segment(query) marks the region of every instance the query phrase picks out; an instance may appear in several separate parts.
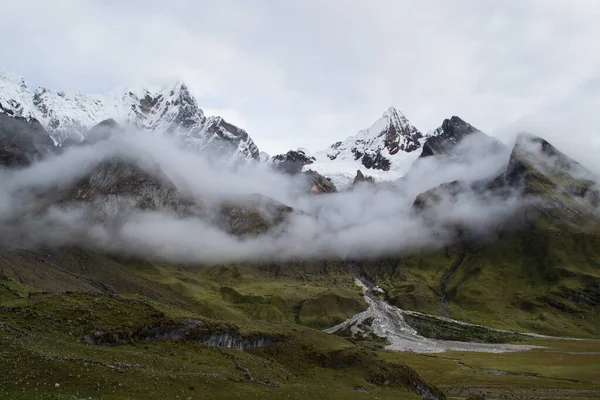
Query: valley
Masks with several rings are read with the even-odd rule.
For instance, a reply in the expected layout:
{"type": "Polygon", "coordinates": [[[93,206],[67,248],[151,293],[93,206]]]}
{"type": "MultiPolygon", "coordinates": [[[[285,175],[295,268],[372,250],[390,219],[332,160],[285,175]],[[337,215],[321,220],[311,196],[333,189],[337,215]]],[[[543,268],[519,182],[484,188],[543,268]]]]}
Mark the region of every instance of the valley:
{"type": "Polygon", "coordinates": [[[388,346],[394,350],[394,339],[362,338],[320,331],[368,310],[351,268],[339,263],[310,263],[279,265],[174,266],[104,256],[90,251],[64,249],[60,251],[2,253],[0,301],[2,355],[0,387],[5,398],[138,398],[215,398],[269,398],[318,396],[322,398],[421,398],[414,391],[422,380],[445,393],[446,398],[465,399],[481,393],[488,398],[596,398],[600,392],[600,382],[597,378],[600,343],[597,339],[565,340],[476,329],[465,336],[456,333],[456,322],[435,319],[443,332],[455,332],[454,343],[424,338],[399,318],[422,314],[407,312],[389,319],[395,325],[379,325],[375,333],[384,337],[399,325],[402,343],[414,343],[401,351],[383,350],[388,346]],[[243,340],[216,339],[226,333],[243,340]],[[245,338],[249,338],[248,347],[239,347],[245,338]],[[481,337],[482,331],[494,337],[481,337]]]}
{"type": "Polygon", "coordinates": [[[598,176],[539,136],[519,134],[509,146],[454,115],[424,135],[392,106],[371,126],[314,154],[303,148],[272,156],[261,152],[246,131],[218,117],[206,117],[184,83],[98,95],[30,90],[23,79],[3,73],[0,81],[0,399],[186,399],[283,398],[464,399],[600,399],[600,192],[598,176]]]}

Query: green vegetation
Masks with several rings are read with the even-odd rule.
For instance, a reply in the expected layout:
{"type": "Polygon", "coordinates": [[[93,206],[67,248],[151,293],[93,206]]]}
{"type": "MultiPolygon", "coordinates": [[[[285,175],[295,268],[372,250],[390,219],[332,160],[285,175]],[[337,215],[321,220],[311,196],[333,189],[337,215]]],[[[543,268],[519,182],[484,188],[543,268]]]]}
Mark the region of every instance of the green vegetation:
{"type": "Polygon", "coordinates": [[[407,323],[417,331],[419,335],[429,338],[443,340],[484,343],[514,343],[523,341],[525,337],[521,335],[496,331],[487,328],[476,326],[459,324],[424,315],[405,314],[404,318],[407,323]]]}
{"type": "MultiPolygon", "coordinates": [[[[439,388],[456,398],[600,398],[600,345],[597,328],[600,324],[600,230],[597,216],[585,207],[599,199],[590,184],[564,173],[541,171],[513,155],[505,179],[524,182],[525,195],[537,198],[510,226],[499,227],[494,236],[475,239],[459,228],[457,242],[452,246],[358,264],[363,273],[384,289],[386,300],[402,308],[436,314],[495,328],[594,339],[581,341],[543,339],[451,323],[427,316],[407,315],[407,320],[421,335],[437,339],[500,343],[511,342],[544,346],[527,352],[502,354],[448,352],[440,354],[383,351],[386,341],[370,333],[360,338],[343,331],[334,336],[321,332],[366,309],[367,305],[348,265],[337,260],[326,261],[224,265],[174,265],[156,261],[130,259],[78,248],[0,249],[0,398],[18,399],[253,398],[417,398],[428,393],[430,398],[445,398],[439,388]],[[230,342],[234,348],[210,347],[230,342]]],[[[271,226],[258,215],[231,208],[223,212],[234,233],[253,235],[271,226]]],[[[415,206],[423,210],[437,198],[422,196],[415,206]]],[[[439,190],[456,190],[457,184],[449,184],[439,190]]],[[[502,185],[500,177],[493,185],[502,185]]]]}
{"type": "Polygon", "coordinates": [[[5,281],[0,293],[4,299],[0,305],[0,398],[21,399],[101,398],[107,399],[146,398],[269,398],[349,398],[357,395],[356,387],[366,388],[369,394],[382,398],[419,398],[412,390],[418,385],[426,385],[417,374],[403,363],[384,361],[374,353],[355,346],[342,338],[298,325],[256,321],[224,322],[208,319],[187,310],[185,318],[195,317],[200,326],[195,332],[198,336],[186,336],[184,340],[154,339],[150,336],[140,339],[139,332],[155,328],[168,335],[180,320],[183,312],[169,305],[158,308],[155,301],[89,292],[37,293],[32,290],[29,295],[19,296],[8,287],[15,282],[5,281]],[[246,337],[274,337],[277,341],[271,346],[241,351],[209,347],[196,343],[198,337],[216,332],[234,332],[246,337]],[[129,339],[117,345],[86,344],[83,338],[90,335],[97,337],[129,339]]]}
{"type": "Polygon", "coordinates": [[[407,352],[390,352],[380,353],[381,357],[391,362],[402,361],[412,366],[426,379],[444,391],[449,398],[465,399],[479,395],[487,399],[584,399],[599,398],[600,391],[600,341],[596,340],[579,341],[538,339],[529,338],[526,343],[545,347],[524,352],[496,354],[459,352],[447,352],[439,354],[418,354],[407,352]]]}
{"type": "MultiPolygon", "coordinates": [[[[545,345],[551,348],[513,354],[456,354],[421,355],[380,351],[387,343],[374,335],[358,340],[323,333],[313,327],[331,326],[366,308],[360,289],[354,285],[352,272],[340,262],[199,266],[181,266],[114,257],[78,249],[3,250],[0,260],[0,398],[23,399],[97,398],[108,399],[145,398],[288,398],[420,398],[410,388],[422,380],[410,367],[414,367],[422,377],[458,397],[478,391],[488,393],[505,393],[509,387],[532,394],[532,374],[550,378],[534,378],[542,387],[557,391],[574,389],[570,379],[584,369],[576,365],[579,359],[586,370],[582,393],[599,394],[596,378],[600,361],[593,353],[599,352],[598,342],[548,342],[521,337],[518,342],[545,345]],[[218,332],[228,332],[244,338],[276,338],[271,346],[242,351],[204,346],[199,339],[218,332]],[[163,338],[191,320],[199,324],[176,341],[163,338]],[[543,362],[552,357],[559,359],[553,371],[544,370],[543,362]],[[477,373],[452,360],[457,359],[468,365],[482,363],[477,373]],[[155,331],[162,331],[163,339],[149,340],[155,331]],[[104,344],[85,344],[86,335],[104,344]]],[[[382,283],[399,283],[397,288],[387,286],[391,301],[408,303],[417,291],[425,293],[445,276],[446,268],[435,268],[437,259],[450,266],[461,250],[457,248],[427,256],[362,264],[382,283]],[[411,262],[421,268],[410,269],[411,262]]],[[[415,324],[422,333],[449,339],[501,342],[517,340],[511,335],[498,335],[483,329],[461,329],[423,319],[415,324]]],[[[449,312],[478,315],[463,307],[462,283],[455,289],[463,273],[460,266],[448,284],[449,312]]],[[[590,267],[571,268],[572,276],[561,275],[561,286],[568,279],[577,283],[590,267]]],[[[474,247],[463,262],[468,266],[487,253],[474,247]]],[[[431,296],[431,312],[436,312],[441,296],[431,296]]],[[[498,327],[506,327],[511,321],[495,321],[498,327]]],[[[491,302],[493,294],[479,293],[491,302]]],[[[532,313],[518,307],[519,312],[532,313]]]]}
{"type": "MultiPolygon", "coordinates": [[[[524,197],[522,201],[527,206],[504,226],[498,226],[495,232],[486,237],[470,235],[463,227],[456,227],[457,239],[453,245],[438,250],[425,250],[393,259],[364,264],[363,271],[387,291],[388,300],[399,307],[431,314],[440,314],[464,321],[496,328],[552,335],[583,337],[598,337],[600,321],[600,223],[598,209],[600,194],[591,186],[593,182],[572,176],[586,173],[582,167],[539,138],[522,137],[521,141],[530,141],[541,148],[550,159],[528,152],[529,147],[518,143],[513,152],[506,172],[490,183],[481,182],[471,185],[475,193],[506,195],[507,191],[521,191],[524,197]]],[[[453,181],[420,195],[415,202],[415,209],[420,213],[443,197],[454,198],[467,184],[453,181]]],[[[421,329],[433,336],[440,335],[421,323],[421,329]]]]}
{"type": "Polygon", "coordinates": [[[463,257],[465,246],[457,246],[434,252],[415,254],[396,260],[367,264],[363,269],[382,287],[386,289],[389,301],[401,308],[435,314],[440,313],[443,296],[443,280],[447,278],[445,289],[446,300],[445,315],[460,320],[495,328],[562,336],[587,337],[597,337],[600,320],[600,234],[581,227],[576,229],[555,223],[552,230],[535,225],[525,229],[501,233],[492,241],[469,246],[470,251],[451,275],[446,274],[459,258],[463,257]]]}

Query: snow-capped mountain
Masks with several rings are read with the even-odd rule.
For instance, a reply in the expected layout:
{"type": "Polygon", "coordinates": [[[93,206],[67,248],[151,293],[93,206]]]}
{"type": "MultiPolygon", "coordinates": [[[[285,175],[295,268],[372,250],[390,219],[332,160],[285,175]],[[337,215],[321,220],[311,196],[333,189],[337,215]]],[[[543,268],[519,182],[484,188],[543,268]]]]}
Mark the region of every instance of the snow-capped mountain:
{"type": "Polygon", "coordinates": [[[56,92],[43,88],[39,88],[32,92],[22,77],[0,70],[0,113],[38,120],[49,133],[56,145],[65,145],[82,141],[85,135],[92,127],[105,120],[112,119],[123,125],[132,125],[142,130],[170,134],[178,137],[187,144],[199,150],[210,149],[211,154],[218,153],[230,154],[243,159],[259,159],[259,150],[246,131],[228,123],[220,117],[206,117],[186,85],[180,82],[159,87],[119,89],[102,94],[91,94],[56,92]]]}
{"type": "Polygon", "coordinates": [[[313,155],[315,161],[305,168],[316,170],[326,176],[331,178],[338,187],[343,187],[351,184],[356,175],[358,170],[367,171],[367,174],[378,180],[394,180],[403,176],[420,154],[421,149],[427,137],[420,132],[401,112],[394,107],[390,107],[370,128],[362,130],[342,141],[333,144],[328,148],[313,155]]]}

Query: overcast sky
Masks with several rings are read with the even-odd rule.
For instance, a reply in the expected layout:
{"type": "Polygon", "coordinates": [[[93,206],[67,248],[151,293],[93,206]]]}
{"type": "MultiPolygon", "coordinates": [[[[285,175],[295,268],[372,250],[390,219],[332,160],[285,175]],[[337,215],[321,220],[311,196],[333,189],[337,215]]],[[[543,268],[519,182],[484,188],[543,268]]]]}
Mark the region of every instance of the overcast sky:
{"type": "Polygon", "coordinates": [[[24,75],[31,87],[44,86],[55,90],[101,92],[123,85],[139,85],[146,81],[182,79],[189,85],[208,114],[219,114],[249,131],[261,150],[274,153],[298,147],[320,150],[372,124],[391,104],[399,108],[422,132],[435,128],[448,116],[458,115],[487,133],[501,135],[525,127],[570,145],[583,139],[589,148],[600,149],[600,1],[508,0],[431,0],[427,1],[371,0],[210,0],[87,0],[0,0],[0,36],[3,42],[0,67],[24,75]]]}

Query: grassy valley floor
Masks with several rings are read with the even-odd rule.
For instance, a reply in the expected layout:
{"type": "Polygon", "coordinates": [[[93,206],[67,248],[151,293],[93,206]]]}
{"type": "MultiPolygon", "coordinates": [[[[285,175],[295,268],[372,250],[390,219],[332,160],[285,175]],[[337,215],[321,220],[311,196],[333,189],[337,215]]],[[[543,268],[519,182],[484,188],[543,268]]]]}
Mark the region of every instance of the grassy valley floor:
{"type": "Polygon", "coordinates": [[[449,399],[464,399],[478,395],[488,399],[600,399],[600,340],[574,340],[530,339],[526,343],[545,347],[524,352],[495,354],[481,353],[448,352],[437,354],[419,354],[403,352],[386,352],[381,354],[382,358],[392,362],[401,361],[410,365],[426,379],[444,392],[449,399]]]}

